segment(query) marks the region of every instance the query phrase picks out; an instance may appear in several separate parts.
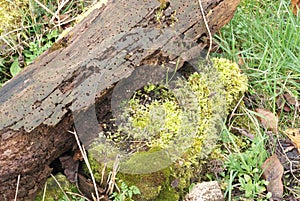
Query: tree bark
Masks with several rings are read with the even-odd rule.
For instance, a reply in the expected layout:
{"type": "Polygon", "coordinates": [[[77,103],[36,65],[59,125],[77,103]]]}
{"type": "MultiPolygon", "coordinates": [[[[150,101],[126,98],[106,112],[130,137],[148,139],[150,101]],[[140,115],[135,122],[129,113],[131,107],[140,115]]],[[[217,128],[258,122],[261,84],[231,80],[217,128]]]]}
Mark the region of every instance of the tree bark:
{"type": "MultiPolygon", "coordinates": [[[[76,144],[74,136],[67,131],[74,128],[74,114],[79,122],[95,104],[99,113],[97,117],[101,119],[110,109],[109,102],[113,87],[122,79],[128,77],[137,67],[144,65],[165,63],[172,66],[180,57],[179,68],[183,66],[184,62],[198,55],[206,45],[208,35],[197,0],[186,1],[182,0],[172,1],[166,6],[162,6],[158,1],[120,0],[116,1],[109,1],[106,5],[91,12],[84,20],[79,23],[62,39],[18,75],[3,86],[0,91],[0,200],[14,200],[18,184],[17,200],[32,200],[35,196],[37,191],[42,188],[51,171],[49,164],[60,155],[69,150],[76,144]],[[96,93],[95,98],[88,98],[96,93]],[[93,92],[96,85],[97,91],[93,92]]],[[[231,19],[240,0],[202,0],[203,7],[212,35],[231,19]]],[[[93,128],[87,128],[87,135],[95,135],[93,128]]]]}

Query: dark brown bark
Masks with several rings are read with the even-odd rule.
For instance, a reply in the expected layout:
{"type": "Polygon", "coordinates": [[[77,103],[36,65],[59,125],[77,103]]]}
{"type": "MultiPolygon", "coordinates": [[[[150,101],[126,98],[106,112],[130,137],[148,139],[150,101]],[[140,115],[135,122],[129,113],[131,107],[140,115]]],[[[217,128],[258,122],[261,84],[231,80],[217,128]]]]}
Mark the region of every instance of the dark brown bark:
{"type": "MultiPolygon", "coordinates": [[[[20,178],[18,194],[18,200],[32,200],[38,189],[42,188],[51,171],[49,164],[56,158],[73,147],[75,143],[74,136],[67,131],[73,130],[74,122],[73,115],[78,114],[78,119],[87,114],[85,109],[95,104],[88,99],[82,99],[82,94],[89,95],[92,86],[98,86],[96,97],[97,108],[101,108],[98,118],[110,109],[108,103],[111,94],[111,90],[118,81],[129,76],[135,68],[144,64],[152,64],[175,61],[181,55],[180,68],[184,61],[197,56],[206,45],[206,29],[199,9],[198,0],[187,1],[183,0],[171,1],[169,7],[164,11],[165,19],[157,20],[157,13],[161,8],[158,1],[125,0],[109,1],[109,3],[100,9],[95,10],[81,22],[65,37],[37,59],[34,63],[0,89],[0,200],[13,200],[16,190],[18,174],[20,178]],[[104,75],[101,78],[93,75],[104,75]],[[178,42],[179,39],[188,43],[178,42]]],[[[212,32],[214,33],[227,23],[231,19],[240,0],[201,0],[212,32]]],[[[88,134],[94,133],[91,128],[87,128],[88,134]]]]}

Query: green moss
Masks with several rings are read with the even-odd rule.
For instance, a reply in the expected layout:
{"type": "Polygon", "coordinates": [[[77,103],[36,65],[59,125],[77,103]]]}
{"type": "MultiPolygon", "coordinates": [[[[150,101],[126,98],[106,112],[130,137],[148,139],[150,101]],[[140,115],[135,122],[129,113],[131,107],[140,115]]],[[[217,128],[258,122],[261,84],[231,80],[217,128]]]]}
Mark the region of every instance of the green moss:
{"type": "MultiPolygon", "coordinates": [[[[124,159],[120,162],[120,170],[117,175],[117,184],[119,187],[123,181],[129,186],[137,186],[140,191],[141,191],[141,195],[135,195],[134,198],[135,201],[154,201],[164,190],[169,187],[171,175],[171,169],[168,167],[173,163],[166,154],[164,158],[162,155],[161,148],[153,148],[144,152],[137,152],[132,155],[128,160],[124,159]],[[160,168],[150,173],[145,174],[149,169],[151,165],[153,170],[157,163],[157,167],[161,167],[162,163],[165,163],[166,168],[162,169],[160,168]],[[139,172],[142,174],[130,174],[133,172],[137,173],[139,172]]],[[[104,166],[102,163],[103,159],[99,155],[104,149],[104,147],[100,145],[92,147],[94,148],[89,151],[89,162],[95,178],[98,183],[100,183],[102,176],[102,171],[104,166]]],[[[103,176],[104,181],[102,185],[106,185],[109,173],[112,171],[112,164],[107,166],[103,176]]],[[[86,166],[84,166],[84,171],[89,174],[88,170],[86,166]]],[[[180,193],[173,191],[177,195],[173,195],[178,197],[180,193]]],[[[115,155],[109,155],[109,154],[105,156],[115,157],[115,155]]]]}
{"type": "MultiPolygon", "coordinates": [[[[46,192],[43,200],[44,189],[38,193],[38,194],[34,200],[37,201],[44,200],[47,201],[55,201],[60,199],[63,200],[67,200],[67,199],[61,189],[62,188],[65,192],[78,192],[76,186],[70,183],[67,178],[64,175],[60,174],[56,174],[55,177],[57,181],[54,180],[54,178],[50,177],[47,179],[46,188],[46,192]],[[58,182],[61,187],[61,188],[58,186],[58,182]]],[[[72,199],[75,200],[77,199],[72,199]]]]}
{"type": "Polygon", "coordinates": [[[170,200],[174,201],[179,200],[180,196],[178,192],[173,188],[167,188],[163,190],[158,196],[155,201],[164,201],[168,200],[172,201],[170,200]]]}
{"type": "Polygon", "coordinates": [[[128,133],[135,138],[145,142],[149,146],[153,147],[166,148],[170,145],[170,141],[180,133],[178,125],[182,124],[181,115],[181,111],[176,102],[172,100],[166,100],[162,101],[154,100],[151,104],[147,105],[143,105],[139,104],[139,100],[132,100],[129,105],[131,111],[129,111],[131,116],[129,119],[128,124],[120,129],[119,131],[124,133],[128,133]]]}
{"type": "Polygon", "coordinates": [[[134,172],[135,173],[145,174],[146,173],[151,172],[160,170],[163,167],[168,167],[172,162],[169,156],[163,149],[157,147],[155,148],[151,148],[150,150],[137,152],[132,154],[128,160],[124,159],[124,160],[120,162],[120,170],[121,172],[130,173],[134,172]]]}
{"type": "MultiPolygon", "coordinates": [[[[96,181],[99,183],[101,182],[102,174],[103,164],[102,164],[97,161],[95,156],[94,156],[90,153],[88,157],[89,162],[91,169],[93,173],[93,175],[96,181]]],[[[89,172],[87,167],[85,163],[83,167],[84,172],[88,175],[90,175],[90,172],[89,172]]]]}
{"type": "Polygon", "coordinates": [[[213,58],[212,60],[214,65],[219,73],[220,80],[222,81],[224,88],[225,86],[226,96],[227,112],[232,111],[239,101],[242,96],[248,89],[248,80],[246,75],[242,74],[240,69],[238,65],[235,63],[230,61],[230,60],[223,58],[213,58]]]}
{"type": "MultiPolygon", "coordinates": [[[[165,168],[165,169],[155,172],[148,174],[128,174],[120,172],[117,176],[119,179],[118,183],[120,183],[124,181],[128,186],[133,185],[137,186],[141,192],[141,195],[138,195],[134,197],[134,201],[156,201],[158,196],[161,196],[161,194],[164,194],[166,188],[168,188],[170,182],[171,174],[171,169],[169,168],[165,168]]],[[[170,195],[172,191],[173,196],[179,196],[178,192],[170,190],[169,193],[170,195]]]]}
{"type": "MultiPolygon", "coordinates": [[[[113,162],[110,162],[106,164],[103,163],[103,161],[106,161],[107,157],[111,159],[108,161],[114,161],[116,157],[116,152],[109,152],[112,150],[107,150],[107,146],[106,148],[103,144],[98,143],[97,145],[93,145],[93,148],[89,149],[88,158],[88,160],[96,182],[100,183],[104,188],[107,183],[107,180],[109,175],[112,170],[113,164],[113,162]],[[104,154],[102,153],[107,152],[104,154]]],[[[83,164],[83,169],[86,175],[90,175],[90,173],[86,165],[87,164],[83,164]]]]}
{"type": "MultiPolygon", "coordinates": [[[[202,161],[211,151],[214,147],[221,129],[222,121],[229,112],[233,109],[247,89],[247,77],[240,73],[239,67],[235,64],[225,59],[213,59],[214,68],[205,69],[205,66],[200,66],[205,70],[192,74],[187,81],[179,80],[175,89],[166,93],[161,93],[161,87],[157,86],[149,85],[142,91],[138,91],[132,100],[130,100],[122,116],[123,120],[115,137],[117,136],[117,147],[121,149],[129,148],[134,153],[120,162],[120,172],[117,176],[128,185],[135,185],[140,189],[141,195],[134,200],[177,200],[183,195],[184,191],[190,184],[190,180],[197,175],[201,169],[202,161]],[[146,99],[152,93],[152,99],[146,99]],[[163,94],[160,98],[154,94],[163,94]],[[133,172],[138,175],[129,174],[133,172]]],[[[98,148],[92,148],[102,154],[102,150],[98,148]]],[[[106,154],[111,158],[116,157],[114,155],[106,154]]]]}
{"type": "Polygon", "coordinates": [[[49,53],[50,53],[52,52],[60,49],[65,48],[68,46],[69,37],[66,37],[65,35],[65,37],[58,41],[53,44],[49,49],[49,53]]]}

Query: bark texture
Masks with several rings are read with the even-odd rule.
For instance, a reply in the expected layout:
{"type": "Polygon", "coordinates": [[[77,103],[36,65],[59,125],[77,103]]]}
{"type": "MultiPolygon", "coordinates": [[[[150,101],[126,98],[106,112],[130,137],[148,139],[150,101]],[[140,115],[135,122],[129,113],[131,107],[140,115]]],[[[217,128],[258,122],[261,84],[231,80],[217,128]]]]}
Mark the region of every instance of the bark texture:
{"type": "MultiPolygon", "coordinates": [[[[165,6],[161,6],[159,1],[152,0],[120,0],[116,1],[110,1],[104,6],[92,12],[69,33],[22,72],[0,89],[0,200],[14,200],[17,184],[19,185],[17,200],[32,200],[39,189],[43,188],[44,183],[51,172],[50,163],[63,153],[71,149],[75,143],[74,136],[67,131],[73,130],[75,114],[77,120],[86,119],[87,112],[96,104],[97,118],[102,118],[109,110],[109,102],[112,89],[118,81],[129,76],[137,67],[144,65],[165,63],[174,66],[180,54],[180,68],[188,60],[199,54],[206,45],[207,41],[207,33],[197,0],[187,1],[183,0],[171,1],[165,6]],[[20,180],[18,184],[18,175],[20,180]]],[[[240,0],[201,0],[211,32],[214,33],[230,21],[240,0]]],[[[88,135],[96,134],[96,130],[89,128],[89,122],[86,129],[88,135]]],[[[81,127],[83,134],[85,129],[81,127]]]]}

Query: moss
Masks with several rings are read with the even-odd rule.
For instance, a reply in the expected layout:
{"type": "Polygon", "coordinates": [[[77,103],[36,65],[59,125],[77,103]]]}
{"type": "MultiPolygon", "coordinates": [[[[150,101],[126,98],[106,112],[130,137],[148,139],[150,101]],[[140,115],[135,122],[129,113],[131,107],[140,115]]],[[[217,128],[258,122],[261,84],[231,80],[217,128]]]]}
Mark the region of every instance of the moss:
{"type": "Polygon", "coordinates": [[[48,178],[47,181],[46,192],[43,200],[43,193],[44,190],[40,191],[34,200],[37,201],[44,200],[47,201],[51,201],[60,200],[58,199],[66,200],[65,196],[61,189],[60,188],[57,183],[58,182],[63,190],[66,192],[78,192],[75,185],[71,184],[65,176],[59,173],[60,174],[55,175],[57,182],[52,177],[48,178]]]}
{"type": "Polygon", "coordinates": [[[156,201],[163,201],[170,200],[174,201],[179,200],[180,196],[178,192],[173,188],[167,188],[165,189],[160,193],[156,199],[156,201]]]}
{"type": "Polygon", "coordinates": [[[60,49],[64,48],[68,46],[68,42],[66,38],[61,39],[63,40],[54,43],[49,49],[49,53],[53,52],[60,49]]]}
{"type": "MultiPolygon", "coordinates": [[[[141,195],[134,200],[177,200],[183,195],[184,191],[190,184],[190,180],[200,172],[202,164],[202,160],[209,154],[214,147],[221,129],[222,121],[229,112],[233,109],[247,89],[247,77],[240,73],[239,67],[235,64],[225,59],[213,59],[214,68],[208,68],[193,74],[186,81],[178,80],[176,89],[172,90],[172,93],[161,93],[161,87],[148,86],[143,90],[136,93],[132,100],[130,100],[122,116],[123,120],[115,137],[117,138],[116,142],[119,149],[128,149],[134,153],[120,163],[120,172],[117,177],[129,185],[135,185],[140,189],[141,195]],[[160,98],[152,94],[164,94],[160,98]],[[133,172],[138,175],[129,174],[133,172]],[[146,98],[152,95],[152,98],[146,98]]],[[[99,148],[92,148],[101,152],[99,148]]],[[[111,158],[116,157],[112,153],[111,158]]]]}
{"type": "Polygon", "coordinates": [[[120,172],[117,176],[120,184],[123,180],[128,186],[134,185],[138,187],[141,192],[141,195],[138,195],[134,197],[134,201],[152,201],[156,200],[160,193],[163,191],[164,187],[168,185],[169,178],[171,173],[169,168],[165,168],[165,169],[152,173],[148,174],[128,174],[120,172]]]}
{"type": "MultiPolygon", "coordinates": [[[[108,159],[103,157],[108,157],[111,159],[108,161],[113,161],[116,157],[116,152],[110,152],[110,150],[107,150],[107,147],[100,143],[97,143],[97,145],[93,145],[93,148],[89,149],[88,154],[88,160],[94,177],[97,183],[100,183],[105,189],[109,175],[112,170],[113,164],[113,162],[108,162],[106,165],[102,162],[107,160],[105,159],[108,159]],[[105,154],[102,153],[105,152],[105,154]]],[[[83,164],[83,170],[86,175],[90,175],[90,173],[86,165],[87,164],[83,164]]]]}
{"type": "MultiPolygon", "coordinates": [[[[93,175],[96,181],[99,183],[101,182],[102,174],[103,164],[102,164],[97,161],[95,156],[94,156],[90,153],[88,157],[88,159],[91,169],[93,173],[93,175]]],[[[90,173],[85,163],[83,166],[83,168],[84,172],[88,175],[90,175],[90,173]]]]}
{"type": "Polygon", "coordinates": [[[212,60],[214,65],[219,73],[220,80],[222,81],[224,88],[225,86],[226,96],[227,112],[232,111],[239,101],[242,96],[248,89],[248,80],[246,75],[242,74],[240,69],[238,65],[235,63],[230,61],[230,60],[223,58],[213,58],[212,60]]]}
{"type": "Polygon", "coordinates": [[[126,160],[126,158],[122,161],[120,163],[120,170],[121,172],[130,173],[134,172],[135,174],[139,173],[143,174],[152,172],[160,170],[163,167],[168,167],[172,162],[169,156],[163,149],[155,147],[147,151],[143,151],[137,152],[131,155],[130,154],[130,158],[126,160]]]}

